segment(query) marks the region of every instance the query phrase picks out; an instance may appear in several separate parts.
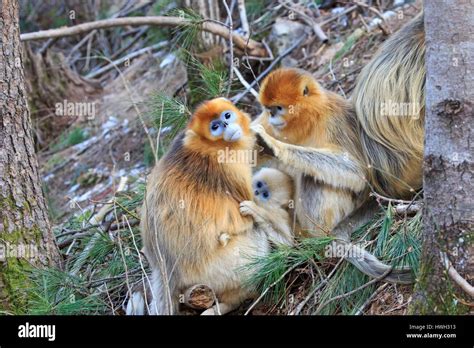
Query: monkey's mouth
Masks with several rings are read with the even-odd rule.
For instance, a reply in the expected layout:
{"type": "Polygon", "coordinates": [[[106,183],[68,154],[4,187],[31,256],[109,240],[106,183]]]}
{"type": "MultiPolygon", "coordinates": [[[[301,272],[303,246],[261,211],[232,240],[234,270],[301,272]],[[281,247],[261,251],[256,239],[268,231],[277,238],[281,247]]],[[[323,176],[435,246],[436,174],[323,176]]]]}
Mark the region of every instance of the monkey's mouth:
{"type": "Polygon", "coordinates": [[[242,136],[242,129],[237,125],[230,125],[225,131],[223,137],[225,141],[230,142],[235,142],[239,140],[242,136]]]}
{"type": "Polygon", "coordinates": [[[272,122],[271,124],[275,129],[279,130],[283,129],[286,125],[286,122],[281,122],[275,123],[277,122],[272,122]]]}

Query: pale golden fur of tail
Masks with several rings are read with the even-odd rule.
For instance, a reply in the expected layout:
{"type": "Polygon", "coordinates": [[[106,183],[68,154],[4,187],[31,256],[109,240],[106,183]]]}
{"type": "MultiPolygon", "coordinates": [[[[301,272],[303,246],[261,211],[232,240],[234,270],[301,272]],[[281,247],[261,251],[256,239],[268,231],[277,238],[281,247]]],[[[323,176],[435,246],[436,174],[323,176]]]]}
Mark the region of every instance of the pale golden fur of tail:
{"type": "Polygon", "coordinates": [[[425,86],[426,70],[424,65],[425,45],[423,18],[422,12],[412,21],[405,26],[386,41],[360,74],[351,98],[356,110],[358,120],[362,128],[361,139],[364,157],[363,161],[371,166],[368,171],[369,179],[375,190],[382,194],[394,197],[407,197],[415,190],[420,188],[422,183],[422,167],[424,132],[425,86]],[[390,108],[398,108],[398,113],[390,114],[390,108]],[[408,114],[401,114],[404,107],[408,114]]]}

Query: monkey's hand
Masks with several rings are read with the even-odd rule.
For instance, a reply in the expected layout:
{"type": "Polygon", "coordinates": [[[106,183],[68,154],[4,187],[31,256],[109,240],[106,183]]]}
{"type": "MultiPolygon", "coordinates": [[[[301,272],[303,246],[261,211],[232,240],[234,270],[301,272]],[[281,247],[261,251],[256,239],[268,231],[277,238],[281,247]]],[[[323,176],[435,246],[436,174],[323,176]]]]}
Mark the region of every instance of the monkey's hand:
{"type": "Polygon", "coordinates": [[[224,232],[220,234],[218,239],[221,246],[225,247],[228,243],[231,238],[229,234],[224,232]]]}
{"type": "Polygon", "coordinates": [[[262,223],[265,221],[264,220],[259,212],[259,207],[252,201],[244,201],[240,203],[240,213],[244,216],[249,216],[253,218],[256,223],[262,223]]]}
{"type": "Polygon", "coordinates": [[[279,145],[279,141],[268,134],[263,126],[259,124],[251,125],[251,130],[256,133],[257,145],[263,148],[262,150],[263,154],[266,154],[277,158],[280,151],[279,145]]]}

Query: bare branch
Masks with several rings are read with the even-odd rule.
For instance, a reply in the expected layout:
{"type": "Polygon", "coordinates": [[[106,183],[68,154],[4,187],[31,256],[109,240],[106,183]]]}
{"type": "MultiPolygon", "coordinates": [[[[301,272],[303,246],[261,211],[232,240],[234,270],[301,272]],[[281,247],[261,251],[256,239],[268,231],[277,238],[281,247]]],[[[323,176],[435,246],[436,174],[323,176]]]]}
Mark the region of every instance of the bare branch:
{"type": "Polygon", "coordinates": [[[443,262],[447,270],[448,274],[455,283],[459,286],[472,298],[474,298],[474,287],[470,284],[458,273],[451,263],[446,253],[442,252],[440,252],[442,262],[443,262]]]}
{"type": "MultiPolygon", "coordinates": [[[[91,22],[83,23],[75,26],[52,29],[29,33],[25,33],[20,36],[21,41],[37,40],[62,37],[76,35],[92,31],[92,30],[110,28],[122,26],[140,26],[144,25],[163,26],[185,26],[194,24],[191,20],[184,18],[169,16],[147,16],[143,17],[132,17],[107,19],[91,22]]],[[[251,39],[247,39],[238,34],[234,33],[230,35],[229,30],[225,25],[212,21],[204,20],[198,24],[203,31],[209,32],[227,39],[232,38],[234,44],[241,50],[246,50],[250,55],[260,57],[266,57],[266,52],[265,47],[260,43],[251,39]]]]}
{"type": "Polygon", "coordinates": [[[328,42],[328,38],[321,28],[320,26],[314,19],[307,15],[303,12],[288,4],[284,1],[279,1],[281,5],[282,5],[289,10],[294,12],[298,14],[305,23],[310,26],[317,37],[324,43],[328,42]]]}
{"type": "Polygon", "coordinates": [[[245,37],[248,37],[250,34],[250,27],[248,22],[245,4],[245,0],[237,0],[237,4],[240,18],[241,22],[242,31],[243,31],[245,37]]]}
{"type": "Polygon", "coordinates": [[[250,86],[250,85],[244,78],[238,69],[234,66],[233,65],[233,69],[237,77],[244,87],[249,90],[252,95],[257,99],[258,97],[258,92],[250,86]]]}
{"type": "Polygon", "coordinates": [[[222,2],[226,10],[228,16],[229,26],[229,44],[230,58],[230,62],[229,67],[230,65],[229,76],[229,83],[227,87],[226,97],[228,97],[229,96],[232,85],[233,77],[234,69],[233,71],[234,59],[234,49],[232,31],[233,33],[233,25],[232,14],[230,9],[227,4],[226,0],[222,0],[222,2]]]}

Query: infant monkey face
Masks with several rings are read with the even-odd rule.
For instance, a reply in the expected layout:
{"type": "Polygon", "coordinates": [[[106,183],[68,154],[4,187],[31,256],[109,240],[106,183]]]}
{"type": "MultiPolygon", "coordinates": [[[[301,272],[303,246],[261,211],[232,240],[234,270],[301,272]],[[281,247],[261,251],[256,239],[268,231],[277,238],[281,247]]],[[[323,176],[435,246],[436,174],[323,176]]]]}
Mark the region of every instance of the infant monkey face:
{"type": "Polygon", "coordinates": [[[253,181],[254,198],[256,202],[266,203],[270,199],[271,193],[269,188],[266,182],[260,179],[258,179],[253,181]]]}

